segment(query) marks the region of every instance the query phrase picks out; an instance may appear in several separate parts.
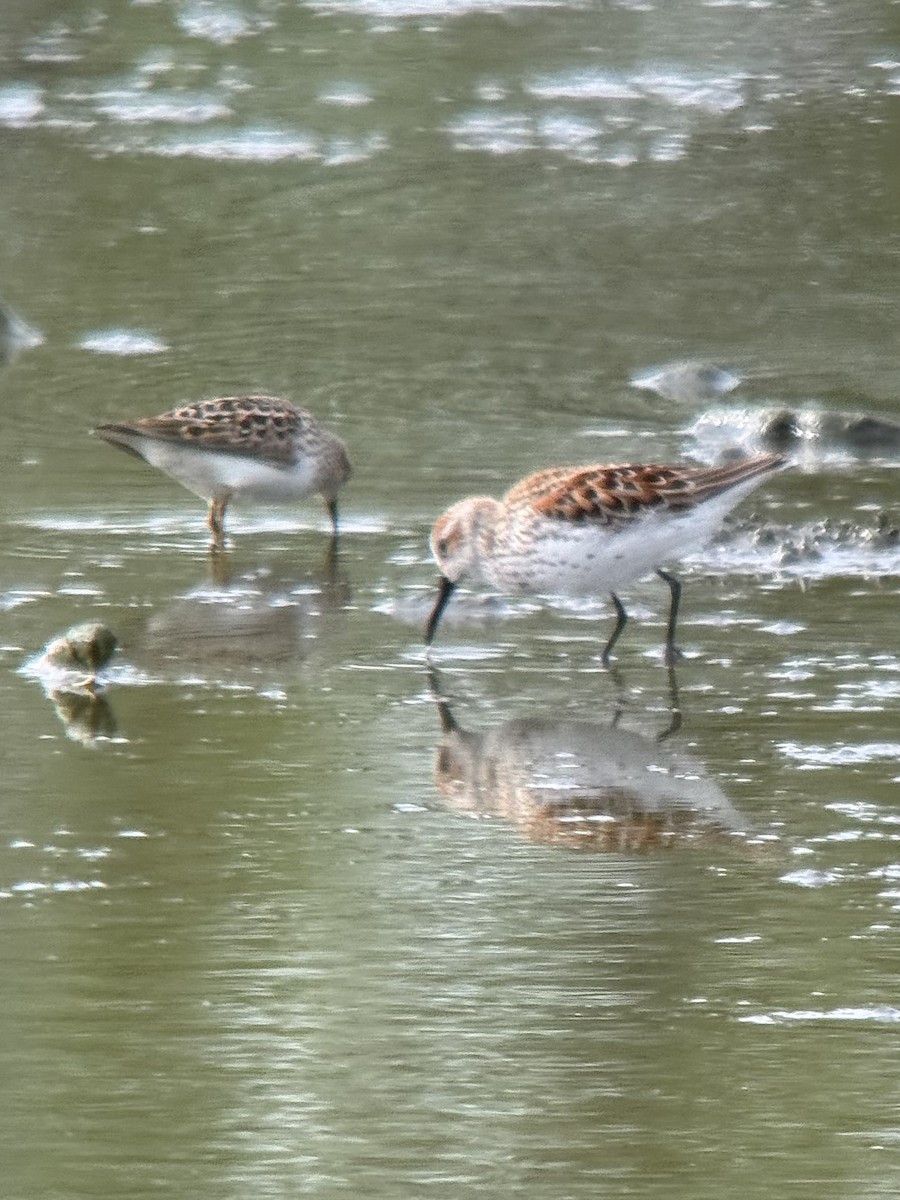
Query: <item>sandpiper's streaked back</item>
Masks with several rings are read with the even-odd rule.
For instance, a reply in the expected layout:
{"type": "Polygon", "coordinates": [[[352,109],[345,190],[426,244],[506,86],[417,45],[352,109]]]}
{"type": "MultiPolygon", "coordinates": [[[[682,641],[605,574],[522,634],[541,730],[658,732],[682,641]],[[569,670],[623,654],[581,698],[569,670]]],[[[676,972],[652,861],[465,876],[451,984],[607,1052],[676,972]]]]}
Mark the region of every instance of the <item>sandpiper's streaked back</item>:
{"type": "Polygon", "coordinates": [[[95,431],[101,438],[145,460],[209,502],[208,521],[214,549],[223,546],[225,509],[233,498],[266,503],[298,500],[317,493],[323,495],[335,537],[338,529],[337,495],[352,473],[345,443],[322,427],[308,411],[280,398],[254,395],[211,399],[185,405],[155,417],[99,425],[95,431]]]}
{"type": "Polygon", "coordinates": [[[666,661],[676,659],[675,636],[681,584],[659,565],[707,542],[730,510],[768,474],[786,463],[783,455],[767,454],[719,467],[648,465],[599,465],[551,468],[521,479],[500,501],[486,496],[469,497],[453,505],[434,523],[430,548],[441,572],[439,593],[425,631],[427,645],[432,643],[444,608],[458,582],[465,578],[485,583],[503,592],[551,595],[589,595],[610,593],[618,619],[601,655],[605,664],[628,619],[617,590],[655,571],[670,586],[671,598],[666,641],[666,661]]]}

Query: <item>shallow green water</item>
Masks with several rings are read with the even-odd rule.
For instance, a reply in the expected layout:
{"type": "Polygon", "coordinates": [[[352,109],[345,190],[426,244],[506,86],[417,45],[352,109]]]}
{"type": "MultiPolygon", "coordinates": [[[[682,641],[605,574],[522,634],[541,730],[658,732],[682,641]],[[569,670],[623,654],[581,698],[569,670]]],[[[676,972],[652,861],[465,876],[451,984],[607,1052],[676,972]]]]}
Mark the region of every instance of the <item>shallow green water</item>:
{"type": "Polygon", "coordinates": [[[867,1197],[897,1194],[896,910],[900,900],[898,546],[875,525],[898,517],[896,455],[803,439],[798,470],[777,477],[744,506],[732,534],[684,563],[683,660],[672,681],[660,663],[667,591],[656,580],[632,588],[616,674],[596,666],[609,607],[463,596],[448,613],[429,674],[420,640],[434,585],[426,531],[446,504],[552,463],[713,456],[722,428],[753,440],[764,409],[847,411],[897,419],[899,29],[892,4],[485,5],[478,3],[6,3],[0,21],[0,294],[43,340],[8,357],[0,372],[0,584],[4,799],[0,847],[0,1050],[5,1094],[0,1197],[382,1196],[867,1197]],[[179,399],[247,389],[286,393],[346,438],[354,460],[338,564],[327,563],[326,516],[319,508],[234,511],[227,583],[210,576],[200,504],[168,480],[87,435],[101,421],[162,411],[179,399]],[[54,635],[79,620],[106,621],[122,643],[101,705],[50,695],[22,666],[54,635]],[[743,378],[729,397],[671,400],[628,384],[651,367],[702,358],[743,378]]]}

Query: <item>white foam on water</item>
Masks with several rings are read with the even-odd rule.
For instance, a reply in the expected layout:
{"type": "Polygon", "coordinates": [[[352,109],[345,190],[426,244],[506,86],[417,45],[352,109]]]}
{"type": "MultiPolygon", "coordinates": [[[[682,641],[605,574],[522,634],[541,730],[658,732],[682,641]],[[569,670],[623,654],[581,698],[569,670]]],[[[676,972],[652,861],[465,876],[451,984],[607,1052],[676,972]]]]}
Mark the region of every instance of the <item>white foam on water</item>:
{"type": "Polygon", "coordinates": [[[42,88],[33,84],[18,83],[0,87],[0,125],[16,128],[31,125],[45,110],[42,88]]]}
{"type": "Polygon", "coordinates": [[[860,1006],[844,1006],[828,1010],[774,1010],[768,1013],[755,1014],[739,1017],[739,1022],[751,1024],[776,1024],[822,1022],[873,1022],[879,1024],[892,1024],[900,1022],[900,1009],[886,1005],[860,1006]]]}
{"type": "Polygon", "coordinates": [[[128,124],[170,123],[175,124],[201,124],[232,115],[230,107],[210,94],[172,91],[168,92],[137,92],[124,91],[98,96],[95,102],[97,111],[112,120],[128,124]]]}
{"type": "Polygon", "coordinates": [[[78,342],[78,348],[96,353],[124,356],[136,356],[160,353],[169,349],[168,344],[155,335],[145,331],[120,328],[94,331],[84,335],[78,342]]]}
{"type": "Polygon", "coordinates": [[[880,742],[856,744],[817,745],[802,745],[798,743],[788,742],[776,744],[776,748],[788,758],[805,763],[823,766],[861,765],[882,761],[900,761],[900,743],[880,742]]]}

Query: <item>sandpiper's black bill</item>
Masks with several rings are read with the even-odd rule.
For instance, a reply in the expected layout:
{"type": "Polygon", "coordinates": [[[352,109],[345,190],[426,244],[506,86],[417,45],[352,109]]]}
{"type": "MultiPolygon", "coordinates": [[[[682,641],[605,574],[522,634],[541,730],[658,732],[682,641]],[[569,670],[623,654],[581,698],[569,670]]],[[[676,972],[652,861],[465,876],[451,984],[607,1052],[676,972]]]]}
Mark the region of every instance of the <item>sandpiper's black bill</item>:
{"type": "Polygon", "coordinates": [[[434,639],[441,616],[456,586],[456,583],[441,575],[437,599],[426,626],[425,633],[425,640],[426,646],[430,646],[434,639]]]}

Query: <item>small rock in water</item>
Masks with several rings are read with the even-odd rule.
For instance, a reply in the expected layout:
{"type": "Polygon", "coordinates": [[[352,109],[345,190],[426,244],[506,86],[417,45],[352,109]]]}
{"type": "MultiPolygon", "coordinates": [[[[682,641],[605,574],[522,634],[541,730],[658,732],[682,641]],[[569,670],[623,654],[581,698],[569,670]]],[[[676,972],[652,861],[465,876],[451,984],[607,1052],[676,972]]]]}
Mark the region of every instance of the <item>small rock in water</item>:
{"type": "Polygon", "coordinates": [[[118,647],[117,638],[110,628],[98,622],[89,622],[73,626],[62,635],[49,642],[35,665],[37,670],[46,669],[55,671],[76,673],[82,676],[82,685],[93,683],[97,673],[107,665],[118,647]]]}
{"type": "Polygon", "coordinates": [[[785,409],[776,412],[766,419],[762,427],[761,436],[763,443],[767,449],[779,452],[787,451],[795,447],[804,436],[799,416],[794,410],[785,409]]]}
{"type": "Polygon", "coordinates": [[[664,398],[681,402],[698,402],[716,399],[733,390],[742,382],[740,377],[712,363],[687,361],[655,369],[645,374],[633,377],[630,382],[633,387],[654,392],[664,398]]]}

